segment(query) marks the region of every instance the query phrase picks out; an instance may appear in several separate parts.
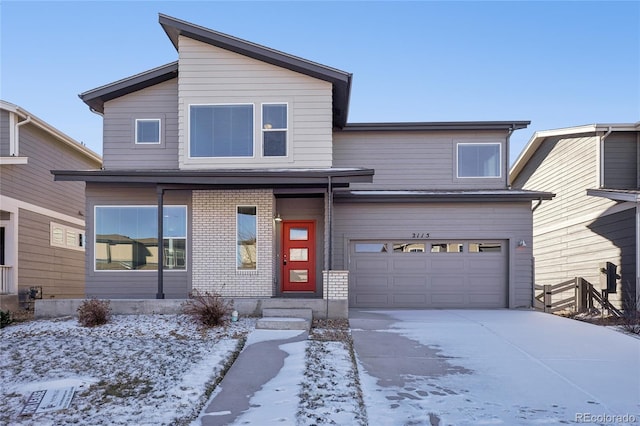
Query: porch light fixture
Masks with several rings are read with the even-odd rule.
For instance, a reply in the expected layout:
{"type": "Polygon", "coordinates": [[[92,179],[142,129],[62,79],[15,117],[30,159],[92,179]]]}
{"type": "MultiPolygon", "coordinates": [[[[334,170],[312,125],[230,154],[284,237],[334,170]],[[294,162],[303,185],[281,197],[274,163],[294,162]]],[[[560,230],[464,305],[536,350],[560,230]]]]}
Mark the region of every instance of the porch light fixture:
{"type": "Polygon", "coordinates": [[[518,247],[527,247],[527,245],[524,239],[523,239],[518,242],[518,247]]]}
{"type": "Polygon", "coordinates": [[[274,221],[277,223],[282,222],[282,219],[279,213],[274,217],[274,221]]]}

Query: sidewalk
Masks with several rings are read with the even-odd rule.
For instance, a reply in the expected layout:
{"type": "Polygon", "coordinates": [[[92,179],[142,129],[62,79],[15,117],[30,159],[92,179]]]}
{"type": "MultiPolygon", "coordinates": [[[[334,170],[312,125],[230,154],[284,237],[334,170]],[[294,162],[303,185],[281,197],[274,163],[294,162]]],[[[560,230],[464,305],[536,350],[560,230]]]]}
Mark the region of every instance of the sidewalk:
{"type": "Polygon", "coordinates": [[[238,357],[212,395],[205,408],[193,425],[218,426],[233,424],[278,425],[295,423],[299,400],[298,390],[305,371],[305,346],[308,335],[306,331],[288,330],[264,330],[256,329],[249,334],[245,346],[238,357]]]}

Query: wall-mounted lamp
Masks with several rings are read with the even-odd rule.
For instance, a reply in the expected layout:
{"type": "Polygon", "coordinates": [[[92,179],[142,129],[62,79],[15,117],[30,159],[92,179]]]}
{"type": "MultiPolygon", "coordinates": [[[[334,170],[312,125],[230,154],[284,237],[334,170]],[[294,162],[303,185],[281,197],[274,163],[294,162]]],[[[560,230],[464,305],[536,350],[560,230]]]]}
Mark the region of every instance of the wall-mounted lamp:
{"type": "Polygon", "coordinates": [[[527,245],[524,239],[523,239],[518,242],[518,247],[527,247],[527,245]]]}
{"type": "Polygon", "coordinates": [[[274,221],[277,223],[282,222],[283,219],[281,217],[279,213],[274,217],[274,221]]]}

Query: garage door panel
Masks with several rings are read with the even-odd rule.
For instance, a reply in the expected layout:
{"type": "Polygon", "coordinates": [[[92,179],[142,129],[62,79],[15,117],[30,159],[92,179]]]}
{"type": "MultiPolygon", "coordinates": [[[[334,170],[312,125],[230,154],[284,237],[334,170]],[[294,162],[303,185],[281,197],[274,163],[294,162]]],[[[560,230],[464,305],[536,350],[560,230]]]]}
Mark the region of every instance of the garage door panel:
{"type": "Polygon", "coordinates": [[[397,292],[426,291],[428,286],[427,277],[424,275],[404,275],[400,276],[391,276],[393,289],[397,292]]]}
{"type": "Polygon", "coordinates": [[[395,307],[415,307],[424,306],[427,302],[427,298],[426,294],[422,293],[415,293],[413,294],[396,294],[393,296],[393,300],[395,307]]]}
{"type": "MultiPolygon", "coordinates": [[[[392,271],[401,273],[406,272],[425,271],[426,273],[427,267],[427,261],[426,256],[420,256],[423,258],[405,259],[392,259],[392,271]]],[[[415,257],[415,255],[411,255],[407,257],[415,257]]]]}
{"type": "Polygon", "coordinates": [[[469,240],[439,241],[419,243],[387,240],[388,241],[361,241],[352,243],[350,263],[350,305],[356,307],[423,308],[495,308],[507,306],[507,244],[496,240],[479,242],[469,240]],[[358,244],[393,247],[393,250],[374,252],[356,252],[353,244],[358,244]],[[434,245],[439,251],[431,251],[434,245]]]}
{"type": "Polygon", "coordinates": [[[355,290],[358,292],[362,291],[367,292],[388,291],[390,286],[389,285],[389,277],[386,275],[363,275],[355,278],[355,290]]]}
{"type": "Polygon", "coordinates": [[[380,271],[387,272],[389,269],[389,261],[381,256],[378,258],[373,258],[355,259],[355,264],[356,270],[361,271],[380,271]]]}

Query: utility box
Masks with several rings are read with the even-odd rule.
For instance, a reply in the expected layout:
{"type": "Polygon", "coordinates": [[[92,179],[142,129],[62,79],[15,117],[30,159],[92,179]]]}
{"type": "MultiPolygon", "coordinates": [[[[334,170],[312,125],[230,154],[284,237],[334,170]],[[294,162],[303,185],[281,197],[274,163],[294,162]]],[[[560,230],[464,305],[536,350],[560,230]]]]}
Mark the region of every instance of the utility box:
{"type": "Polygon", "coordinates": [[[617,273],[617,266],[611,262],[604,262],[600,264],[600,288],[607,293],[616,293],[617,286],[617,282],[620,277],[617,273]]]}

